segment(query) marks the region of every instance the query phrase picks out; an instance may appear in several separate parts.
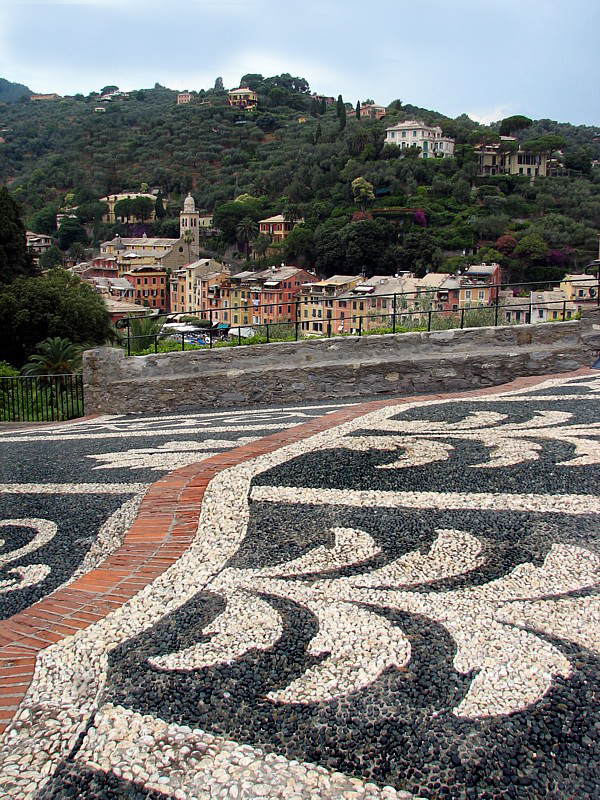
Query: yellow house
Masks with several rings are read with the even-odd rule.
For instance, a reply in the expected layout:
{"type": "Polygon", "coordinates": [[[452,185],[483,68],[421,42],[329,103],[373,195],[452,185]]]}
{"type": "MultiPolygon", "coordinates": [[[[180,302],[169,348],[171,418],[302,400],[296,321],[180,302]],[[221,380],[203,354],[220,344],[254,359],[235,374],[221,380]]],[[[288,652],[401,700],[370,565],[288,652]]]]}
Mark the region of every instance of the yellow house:
{"type": "Polygon", "coordinates": [[[560,284],[560,288],[565,294],[568,299],[578,304],[580,310],[583,304],[596,303],[598,299],[599,283],[600,277],[591,276],[579,274],[566,274],[560,284]]]}
{"type": "Polygon", "coordinates": [[[258,94],[246,87],[241,87],[227,92],[228,98],[228,102],[231,107],[235,107],[246,110],[250,110],[256,107],[258,100],[258,94]]]}

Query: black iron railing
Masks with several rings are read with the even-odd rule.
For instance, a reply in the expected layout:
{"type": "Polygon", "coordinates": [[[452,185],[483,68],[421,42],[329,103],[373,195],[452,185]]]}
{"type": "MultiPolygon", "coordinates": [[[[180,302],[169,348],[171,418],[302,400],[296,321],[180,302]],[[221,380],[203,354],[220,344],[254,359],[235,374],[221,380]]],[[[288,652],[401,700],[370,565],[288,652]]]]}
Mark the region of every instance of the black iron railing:
{"type": "Polygon", "coordinates": [[[0,422],[34,422],[67,420],[82,416],[84,411],[83,379],[81,374],[66,374],[63,375],[0,377],[0,422]]]}
{"type": "MultiPolygon", "coordinates": [[[[227,345],[257,344],[275,341],[295,341],[308,337],[329,337],[343,335],[363,335],[374,333],[424,331],[545,322],[567,321],[573,318],[573,305],[583,302],[600,306],[600,274],[596,287],[592,287],[587,298],[560,301],[556,300],[538,301],[529,294],[525,297],[512,297],[510,303],[500,303],[499,290],[548,286],[548,281],[506,284],[492,284],[474,281],[457,289],[447,290],[448,297],[453,292],[486,290],[492,300],[485,304],[475,299],[459,308],[459,298],[455,297],[455,308],[448,308],[450,302],[439,294],[447,291],[432,288],[416,292],[354,295],[345,299],[348,305],[344,316],[335,316],[326,308],[327,301],[339,303],[339,299],[324,293],[315,294],[315,305],[321,304],[326,317],[301,316],[301,305],[305,312],[310,312],[310,302],[297,300],[254,304],[249,298],[246,303],[180,312],[183,317],[204,317],[209,325],[198,332],[198,342],[193,342],[189,334],[163,331],[154,334],[132,335],[127,319],[122,321],[125,333],[120,342],[130,356],[142,351],[137,340],[144,340],[144,350],[158,352],[159,342],[169,339],[175,342],[180,350],[227,345]],[[288,307],[288,319],[252,322],[252,318],[273,316],[275,307],[288,307]],[[241,331],[245,328],[254,330],[254,335],[245,340],[241,331]],[[540,309],[546,309],[547,314],[539,314],[540,309]],[[372,301],[379,302],[380,307],[373,306],[372,301]],[[388,304],[381,308],[382,300],[388,304]],[[433,307],[446,304],[441,308],[433,307]]],[[[578,279],[589,287],[589,278],[578,279]]],[[[156,318],[172,316],[172,314],[159,314],[156,318]]]]}

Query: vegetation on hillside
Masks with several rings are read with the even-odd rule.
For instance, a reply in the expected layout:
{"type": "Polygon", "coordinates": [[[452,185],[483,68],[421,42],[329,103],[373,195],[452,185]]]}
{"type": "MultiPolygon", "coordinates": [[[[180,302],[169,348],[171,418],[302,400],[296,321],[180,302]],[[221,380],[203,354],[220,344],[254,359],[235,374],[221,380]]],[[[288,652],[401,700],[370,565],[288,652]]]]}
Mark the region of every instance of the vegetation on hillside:
{"type": "Polygon", "coordinates": [[[258,110],[245,112],[229,108],[221,80],[211,90],[194,92],[191,104],[176,106],[176,93],[159,85],[106,103],[104,114],[93,111],[100,102],[95,94],[42,103],[14,103],[0,107],[7,142],[0,146],[0,178],[27,210],[29,227],[52,234],[58,209],[75,207],[79,219],[62,228],[59,244],[63,251],[100,242],[116,233],[178,236],[178,215],[184,195],[191,190],[200,209],[214,213],[221,235],[206,242],[206,252],[252,254],[262,264],[286,262],[314,268],[326,275],[336,272],[392,273],[408,269],[421,274],[430,269],[454,271],[474,260],[498,260],[512,280],[555,280],[567,270],[579,270],[597,256],[597,231],[600,226],[600,173],[590,165],[600,154],[596,129],[517,116],[482,127],[463,114],[455,119],[396,100],[389,105],[385,121],[348,117],[342,98],[330,106],[312,97],[306,80],[286,74],[269,78],[249,73],[239,82],[259,92],[258,110]],[[474,145],[496,140],[507,132],[556,158],[560,150],[568,175],[531,181],[527,177],[509,176],[479,178],[474,145]],[[168,201],[165,215],[151,224],[109,226],[100,222],[104,207],[97,200],[111,191],[138,190],[143,186],[159,187],[168,201]],[[386,126],[414,117],[438,125],[456,140],[455,159],[420,159],[418,148],[401,149],[384,144],[386,126]],[[274,247],[256,232],[258,219],[280,212],[293,221],[304,220],[283,244],[274,247]]]}

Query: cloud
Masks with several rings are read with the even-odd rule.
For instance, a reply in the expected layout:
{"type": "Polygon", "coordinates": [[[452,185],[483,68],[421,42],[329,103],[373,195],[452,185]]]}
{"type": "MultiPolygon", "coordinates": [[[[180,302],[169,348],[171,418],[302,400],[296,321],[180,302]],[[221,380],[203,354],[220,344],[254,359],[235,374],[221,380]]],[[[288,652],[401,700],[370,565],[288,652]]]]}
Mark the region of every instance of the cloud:
{"type": "Polygon", "coordinates": [[[507,106],[497,106],[484,110],[480,109],[476,111],[468,111],[466,112],[471,119],[484,125],[487,125],[493,122],[499,121],[512,114],[513,112],[511,108],[507,106]]]}

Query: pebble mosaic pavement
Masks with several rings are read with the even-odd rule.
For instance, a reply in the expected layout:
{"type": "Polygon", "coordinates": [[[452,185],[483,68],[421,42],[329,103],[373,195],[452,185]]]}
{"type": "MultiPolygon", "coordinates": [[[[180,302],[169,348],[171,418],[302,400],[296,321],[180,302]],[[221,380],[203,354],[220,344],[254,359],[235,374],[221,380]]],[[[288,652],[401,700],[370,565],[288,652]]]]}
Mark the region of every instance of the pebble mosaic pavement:
{"type": "Polygon", "coordinates": [[[110,416],[0,434],[0,797],[12,800],[210,798],[442,798],[479,799],[590,798],[600,796],[600,538],[598,534],[600,470],[600,374],[592,369],[566,375],[524,379],[490,390],[352,404],[133,417],[110,416]]]}

